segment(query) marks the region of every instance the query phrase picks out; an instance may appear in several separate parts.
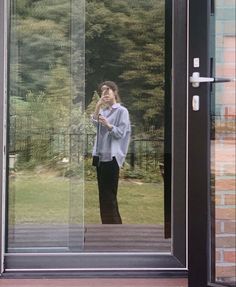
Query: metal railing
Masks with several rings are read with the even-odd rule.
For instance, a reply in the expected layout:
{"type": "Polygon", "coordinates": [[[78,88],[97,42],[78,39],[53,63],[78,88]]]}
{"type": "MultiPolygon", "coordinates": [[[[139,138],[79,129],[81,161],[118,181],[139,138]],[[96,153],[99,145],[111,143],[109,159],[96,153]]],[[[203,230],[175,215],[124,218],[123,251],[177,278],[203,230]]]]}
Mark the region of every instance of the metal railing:
{"type": "MultiPolygon", "coordinates": [[[[39,161],[47,158],[51,159],[56,156],[62,160],[73,157],[74,159],[77,157],[81,159],[81,157],[88,158],[92,157],[92,151],[95,138],[95,134],[93,133],[84,134],[70,133],[53,133],[52,131],[42,132],[33,131],[35,132],[24,134],[23,132],[19,133],[10,134],[9,154],[12,156],[17,155],[23,156],[25,161],[29,161],[33,157],[39,160],[39,161]]],[[[153,139],[147,138],[135,138],[133,137],[130,143],[126,159],[126,163],[129,164],[131,168],[138,168],[146,170],[154,169],[158,169],[161,161],[163,163],[164,151],[164,138],[158,138],[153,139]]]]}

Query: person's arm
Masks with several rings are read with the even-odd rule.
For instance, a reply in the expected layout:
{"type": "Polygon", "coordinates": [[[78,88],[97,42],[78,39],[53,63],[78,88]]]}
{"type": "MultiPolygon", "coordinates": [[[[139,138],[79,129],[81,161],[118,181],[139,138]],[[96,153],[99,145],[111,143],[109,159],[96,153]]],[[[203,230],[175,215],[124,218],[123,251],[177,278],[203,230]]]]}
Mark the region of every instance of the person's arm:
{"type": "Polygon", "coordinates": [[[112,136],[118,139],[123,137],[126,133],[126,131],[130,129],[130,122],[128,110],[124,109],[121,114],[120,120],[117,126],[113,125],[111,130],[110,133],[112,136]]]}
{"type": "Polygon", "coordinates": [[[96,120],[98,120],[98,115],[99,117],[101,107],[103,104],[103,102],[101,98],[100,98],[95,107],[95,110],[93,114],[93,118],[96,120]]]}
{"type": "Polygon", "coordinates": [[[102,93],[100,98],[96,104],[94,113],[93,113],[92,117],[95,121],[99,121],[100,110],[101,110],[102,105],[104,105],[105,104],[103,98],[105,94],[107,91],[108,90],[104,90],[102,93]]]}
{"type": "Polygon", "coordinates": [[[119,123],[115,126],[116,125],[111,125],[105,117],[101,116],[99,118],[99,122],[101,122],[103,126],[106,126],[112,136],[118,139],[123,137],[127,130],[130,129],[130,125],[129,114],[127,110],[125,109],[123,109],[120,115],[119,123]]]}
{"type": "Polygon", "coordinates": [[[92,123],[93,123],[96,127],[99,121],[98,117],[99,118],[101,108],[104,103],[102,97],[101,95],[101,97],[96,104],[94,112],[91,116],[92,123]]]}

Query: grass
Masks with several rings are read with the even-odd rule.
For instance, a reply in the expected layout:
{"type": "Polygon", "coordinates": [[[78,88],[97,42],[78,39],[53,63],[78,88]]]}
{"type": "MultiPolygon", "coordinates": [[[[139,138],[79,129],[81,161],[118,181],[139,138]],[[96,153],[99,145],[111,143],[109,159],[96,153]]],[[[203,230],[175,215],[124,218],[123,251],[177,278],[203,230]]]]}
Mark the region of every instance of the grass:
{"type": "MultiPolygon", "coordinates": [[[[119,207],[121,216],[124,223],[129,224],[152,224],[163,223],[163,192],[161,184],[149,183],[145,183],[133,181],[121,180],[119,184],[118,199],[119,207]]],[[[98,196],[96,182],[92,181],[91,182],[87,181],[85,184],[85,222],[90,223],[99,223],[100,221],[99,215],[98,196]]]]}
{"type": "MultiPolygon", "coordinates": [[[[69,223],[74,221],[79,222],[85,220],[85,224],[94,223],[92,224],[100,223],[97,187],[96,181],[87,181],[73,180],[63,177],[59,177],[54,174],[45,173],[37,175],[23,172],[10,177],[9,188],[9,224],[26,223],[69,223]]],[[[119,207],[122,218],[124,224],[159,224],[163,223],[163,185],[159,183],[148,183],[132,180],[120,180],[118,195],[119,207]]]]}

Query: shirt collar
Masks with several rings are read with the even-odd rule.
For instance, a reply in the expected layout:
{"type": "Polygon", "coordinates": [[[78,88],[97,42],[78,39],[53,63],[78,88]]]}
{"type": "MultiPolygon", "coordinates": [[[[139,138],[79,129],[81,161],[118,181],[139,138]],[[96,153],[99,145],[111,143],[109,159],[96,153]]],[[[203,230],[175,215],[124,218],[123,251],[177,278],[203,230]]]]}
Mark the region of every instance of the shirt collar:
{"type": "Polygon", "coordinates": [[[112,105],[112,109],[116,109],[116,108],[120,107],[120,103],[116,103],[112,105]]]}

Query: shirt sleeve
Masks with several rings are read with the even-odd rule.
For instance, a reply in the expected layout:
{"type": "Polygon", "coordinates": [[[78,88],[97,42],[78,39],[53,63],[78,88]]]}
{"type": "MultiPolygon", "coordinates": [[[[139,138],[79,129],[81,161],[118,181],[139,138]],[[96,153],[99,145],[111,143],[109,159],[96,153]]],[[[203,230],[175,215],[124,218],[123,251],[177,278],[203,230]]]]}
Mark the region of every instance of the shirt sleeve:
{"type": "Polygon", "coordinates": [[[109,132],[112,137],[119,139],[125,136],[126,132],[130,130],[130,125],[129,114],[127,109],[123,109],[120,115],[120,118],[117,125],[113,125],[111,131],[109,132]]]}

